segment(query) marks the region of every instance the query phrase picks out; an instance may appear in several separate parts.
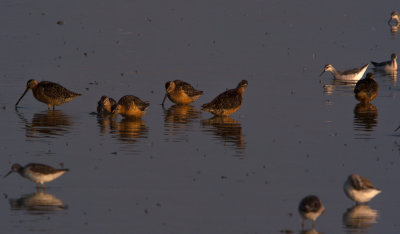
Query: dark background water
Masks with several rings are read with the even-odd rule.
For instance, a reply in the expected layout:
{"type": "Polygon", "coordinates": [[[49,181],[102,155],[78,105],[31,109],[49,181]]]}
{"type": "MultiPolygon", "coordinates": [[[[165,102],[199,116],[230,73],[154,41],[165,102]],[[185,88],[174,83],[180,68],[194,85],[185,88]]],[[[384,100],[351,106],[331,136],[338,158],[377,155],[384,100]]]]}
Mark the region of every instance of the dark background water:
{"type": "Polygon", "coordinates": [[[1,176],[8,172],[12,163],[40,162],[58,167],[61,162],[71,171],[48,185],[45,194],[37,193],[33,183],[14,175],[0,181],[4,198],[0,204],[3,233],[45,232],[136,233],[276,233],[284,230],[301,231],[300,218],[297,212],[298,202],[309,193],[319,195],[327,210],[318,220],[316,230],[326,233],[348,233],[364,231],[372,233],[395,233],[399,231],[398,211],[400,207],[397,182],[399,177],[399,133],[394,131],[400,122],[397,78],[376,72],[375,77],[380,86],[380,91],[370,110],[359,110],[350,86],[334,83],[330,74],[318,77],[325,64],[329,63],[341,70],[358,67],[371,61],[387,61],[393,52],[400,53],[399,34],[391,32],[387,22],[392,11],[399,10],[398,1],[261,1],[48,1],[7,0],[0,2],[0,108],[0,122],[1,176]],[[349,173],[358,173],[369,178],[383,192],[370,202],[369,208],[378,212],[378,217],[361,221],[361,226],[350,226],[348,209],[355,205],[343,193],[342,186],[349,173]],[[31,78],[56,82],[84,95],[52,111],[27,94],[16,111],[13,106],[25,88],[26,81],[31,78]],[[143,120],[131,121],[119,117],[115,120],[98,118],[92,114],[100,97],[105,94],[117,99],[131,93],[152,104],[143,120]],[[227,88],[234,88],[241,79],[247,79],[249,83],[242,108],[230,118],[213,120],[211,114],[200,111],[200,105],[209,101],[227,88]],[[160,106],[164,93],[164,82],[181,78],[206,92],[189,109],[178,109],[168,101],[165,110],[160,106]]]}

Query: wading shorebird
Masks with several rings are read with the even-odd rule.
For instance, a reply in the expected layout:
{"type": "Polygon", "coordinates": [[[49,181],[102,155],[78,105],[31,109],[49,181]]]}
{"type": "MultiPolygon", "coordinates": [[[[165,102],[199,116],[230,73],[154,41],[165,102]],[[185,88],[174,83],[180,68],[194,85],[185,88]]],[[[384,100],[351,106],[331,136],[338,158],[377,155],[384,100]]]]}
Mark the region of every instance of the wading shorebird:
{"type": "Polygon", "coordinates": [[[165,105],[164,104],[166,97],[167,97],[173,102],[177,104],[189,104],[195,102],[203,93],[203,91],[200,91],[193,88],[190,84],[180,80],[177,80],[173,81],[169,81],[165,83],[166,94],[165,95],[161,105],[165,105]]]}
{"type": "Polygon", "coordinates": [[[242,80],[237,86],[235,89],[231,89],[224,92],[219,95],[210,102],[202,105],[202,110],[210,112],[215,115],[218,116],[228,116],[232,114],[238,110],[241,106],[242,104],[243,94],[248,85],[248,83],[246,80],[242,80]]]}
{"type": "Polygon", "coordinates": [[[354,89],[355,98],[359,101],[364,104],[368,103],[374,99],[375,99],[378,93],[379,86],[377,82],[374,80],[373,75],[372,73],[368,73],[365,78],[358,81],[354,89]]]}
{"type": "Polygon", "coordinates": [[[37,189],[41,185],[43,189],[45,188],[44,183],[46,183],[54,180],[59,177],[66,172],[70,170],[68,169],[57,169],[43,164],[35,163],[30,163],[24,166],[24,167],[17,163],[12,165],[11,169],[4,177],[4,178],[11,174],[13,172],[15,172],[37,184],[37,189]]]}
{"type": "Polygon", "coordinates": [[[112,106],[117,104],[117,103],[114,99],[107,96],[102,96],[100,100],[98,102],[97,109],[97,113],[100,114],[111,114],[112,112],[111,110],[112,106]]]}
{"type": "Polygon", "coordinates": [[[52,107],[59,106],[72,100],[78,96],[81,96],[81,94],[73,92],[56,83],[47,81],[43,81],[39,82],[32,79],[27,82],[27,86],[24,92],[18,100],[15,106],[17,106],[26,93],[31,89],[34,97],[39,101],[47,104],[49,109],[52,107]]]}
{"type": "Polygon", "coordinates": [[[397,56],[394,52],[392,55],[391,53],[391,59],[390,61],[380,62],[380,63],[372,61],[371,62],[375,67],[375,69],[380,70],[382,70],[386,72],[390,72],[397,71],[397,67],[398,69],[396,58],[397,60],[397,56]]]}
{"type": "Polygon", "coordinates": [[[376,188],[375,188],[373,184],[366,178],[362,176],[355,174],[353,174],[349,176],[348,177],[344,184],[344,191],[347,197],[349,197],[349,198],[357,203],[365,203],[369,201],[381,192],[382,191],[376,188]]]}
{"type": "Polygon", "coordinates": [[[321,76],[326,72],[328,71],[331,72],[335,79],[341,80],[344,81],[349,81],[349,82],[353,81],[357,81],[361,79],[367,69],[367,68],[369,65],[368,63],[360,68],[356,68],[344,71],[340,71],[334,68],[331,64],[326,64],[328,65],[325,65],[324,69],[320,75],[321,76]]]}
{"type": "Polygon", "coordinates": [[[325,211],[325,207],[323,205],[321,201],[317,196],[313,195],[309,195],[301,200],[298,209],[299,213],[302,218],[302,226],[304,229],[304,221],[307,220],[312,220],[312,227],[315,228],[315,222],[318,217],[325,211]]]}
{"type": "Polygon", "coordinates": [[[400,25],[400,15],[395,11],[394,10],[391,14],[391,16],[388,22],[389,25],[392,21],[395,21],[397,25],[400,25]]]}
{"type": "Polygon", "coordinates": [[[136,97],[132,95],[128,95],[121,97],[117,104],[113,105],[111,111],[114,114],[120,114],[125,117],[132,117],[137,118],[142,117],[146,112],[147,107],[148,109],[149,103],[145,102],[136,97]]]}

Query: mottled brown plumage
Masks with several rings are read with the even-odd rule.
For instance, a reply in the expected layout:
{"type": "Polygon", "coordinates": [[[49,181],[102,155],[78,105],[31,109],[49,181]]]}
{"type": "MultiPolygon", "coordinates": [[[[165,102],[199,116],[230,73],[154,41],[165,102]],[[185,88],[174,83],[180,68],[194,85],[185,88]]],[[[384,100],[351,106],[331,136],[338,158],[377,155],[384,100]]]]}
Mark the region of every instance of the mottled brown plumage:
{"type": "Polygon", "coordinates": [[[26,89],[15,105],[16,107],[26,93],[31,89],[34,97],[39,101],[47,104],[49,109],[52,107],[59,106],[72,100],[78,96],[81,96],[81,94],[73,92],[56,83],[47,81],[43,81],[39,82],[35,80],[31,79],[27,83],[26,89]]]}
{"type": "Polygon", "coordinates": [[[117,104],[112,107],[111,112],[114,114],[120,114],[124,116],[125,117],[139,117],[143,116],[146,112],[147,107],[148,109],[149,103],[145,102],[136,97],[132,95],[127,95],[122,97],[121,97],[117,104]]]}
{"type": "Polygon", "coordinates": [[[215,115],[220,116],[228,116],[232,114],[238,110],[241,107],[242,103],[243,94],[248,84],[247,80],[242,80],[235,89],[231,89],[224,92],[219,95],[210,102],[202,105],[202,110],[210,112],[215,115]]]}
{"type": "Polygon", "coordinates": [[[377,82],[373,79],[373,75],[372,73],[368,73],[365,78],[358,81],[354,89],[355,97],[356,99],[362,103],[368,103],[374,99],[375,99],[378,93],[378,91],[379,87],[377,82]]]}
{"type": "Polygon", "coordinates": [[[113,105],[117,104],[117,102],[112,98],[106,96],[102,96],[100,100],[98,102],[97,110],[98,114],[111,114],[111,109],[113,105]]]}
{"type": "Polygon", "coordinates": [[[313,221],[313,227],[315,227],[315,220],[325,211],[325,207],[323,205],[321,201],[317,196],[313,195],[309,195],[301,200],[299,205],[298,210],[303,220],[302,223],[302,227],[304,227],[304,220],[308,219],[313,221]]]}
{"type": "Polygon", "coordinates": [[[195,102],[203,93],[203,91],[197,90],[192,86],[190,84],[180,80],[176,80],[174,81],[170,81],[166,82],[165,86],[166,92],[165,96],[163,100],[162,105],[164,104],[166,97],[167,97],[173,102],[177,104],[187,104],[195,102]]]}

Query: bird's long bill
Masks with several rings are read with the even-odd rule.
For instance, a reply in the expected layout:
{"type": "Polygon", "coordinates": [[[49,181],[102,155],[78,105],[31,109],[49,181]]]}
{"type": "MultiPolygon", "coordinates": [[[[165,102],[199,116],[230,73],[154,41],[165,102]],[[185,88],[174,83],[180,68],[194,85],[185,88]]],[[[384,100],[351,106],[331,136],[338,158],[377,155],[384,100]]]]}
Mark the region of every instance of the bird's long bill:
{"type": "Polygon", "coordinates": [[[23,94],[21,96],[18,100],[16,104],[14,105],[17,106],[21,100],[25,95],[28,91],[30,89],[27,87],[23,94]]]}
{"type": "Polygon", "coordinates": [[[325,72],[325,71],[324,69],[320,75],[321,77],[325,72]]]}
{"type": "Polygon", "coordinates": [[[167,97],[167,93],[166,93],[161,104],[162,105],[164,105],[164,103],[167,97]]]}
{"type": "Polygon", "coordinates": [[[8,172],[4,177],[5,178],[10,175],[13,171],[12,170],[8,172]]]}

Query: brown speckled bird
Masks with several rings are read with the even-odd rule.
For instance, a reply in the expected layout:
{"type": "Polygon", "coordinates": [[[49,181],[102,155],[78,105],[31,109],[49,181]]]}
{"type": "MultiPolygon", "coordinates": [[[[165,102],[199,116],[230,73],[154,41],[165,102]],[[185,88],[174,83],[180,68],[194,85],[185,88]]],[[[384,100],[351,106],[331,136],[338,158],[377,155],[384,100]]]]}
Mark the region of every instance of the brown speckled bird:
{"type": "Polygon", "coordinates": [[[374,99],[375,99],[378,93],[378,89],[379,89],[378,83],[374,80],[373,75],[372,73],[368,73],[364,79],[359,80],[356,84],[355,89],[354,87],[355,98],[362,103],[368,103],[374,99]]]}
{"type": "Polygon", "coordinates": [[[242,103],[243,94],[248,84],[247,80],[242,80],[235,89],[231,89],[224,92],[219,95],[210,102],[202,105],[202,110],[210,112],[215,115],[220,116],[228,116],[232,114],[238,110],[241,107],[242,103]]]}
{"type": "Polygon", "coordinates": [[[195,102],[203,93],[203,91],[200,91],[193,88],[190,84],[180,80],[177,80],[173,81],[169,81],[165,83],[166,94],[165,95],[162,104],[163,106],[166,98],[167,97],[173,102],[177,104],[189,104],[195,102]]]}
{"type": "Polygon", "coordinates": [[[26,89],[17,102],[14,106],[17,106],[26,93],[31,89],[34,97],[39,101],[47,104],[49,109],[52,107],[59,106],[72,100],[78,96],[81,96],[81,94],[73,92],[56,83],[47,81],[43,81],[39,82],[36,80],[31,79],[27,83],[26,89]]]}
{"type": "Polygon", "coordinates": [[[315,227],[315,222],[318,217],[325,211],[325,207],[323,205],[321,201],[317,196],[313,195],[309,195],[301,200],[299,205],[298,210],[302,218],[302,226],[304,229],[304,220],[312,220],[312,225],[314,229],[315,227]]]}
{"type": "Polygon", "coordinates": [[[121,97],[117,104],[116,104],[112,107],[111,112],[114,114],[120,114],[124,116],[125,117],[132,117],[137,118],[142,117],[146,112],[147,107],[148,109],[149,103],[145,102],[136,97],[132,95],[127,95],[122,97],[121,97]]]}
{"type": "Polygon", "coordinates": [[[117,103],[114,99],[107,96],[102,96],[100,100],[98,102],[97,110],[98,114],[111,114],[111,110],[112,106],[117,104],[117,103]]]}

